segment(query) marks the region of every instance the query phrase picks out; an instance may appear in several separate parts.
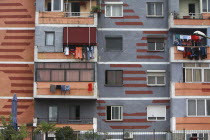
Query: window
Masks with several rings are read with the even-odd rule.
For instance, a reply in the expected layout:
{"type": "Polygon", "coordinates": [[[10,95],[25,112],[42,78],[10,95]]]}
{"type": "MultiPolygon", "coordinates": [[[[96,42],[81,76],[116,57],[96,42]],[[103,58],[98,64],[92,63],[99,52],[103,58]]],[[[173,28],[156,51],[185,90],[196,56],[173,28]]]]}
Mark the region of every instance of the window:
{"type": "Polygon", "coordinates": [[[165,75],[165,70],[148,70],[147,73],[147,85],[152,86],[164,86],[166,84],[165,75]]]}
{"type": "Polygon", "coordinates": [[[121,106],[107,106],[106,109],[106,114],[107,120],[118,121],[119,121],[123,120],[122,116],[123,112],[123,107],[121,106]]]}
{"type": "Polygon", "coordinates": [[[160,106],[156,105],[158,106],[147,106],[147,120],[152,121],[165,121],[166,119],[166,106],[160,106]]]}
{"type": "Polygon", "coordinates": [[[106,37],[106,51],[121,51],[122,49],[122,39],[123,41],[122,37],[118,36],[120,37],[106,37]]]}
{"type": "Polygon", "coordinates": [[[63,0],[45,0],[45,11],[63,11],[63,0]]]}
{"type": "Polygon", "coordinates": [[[148,36],[147,41],[148,47],[148,51],[164,51],[164,38],[149,38],[148,36]]]}
{"type": "Polygon", "coordinates": [[[210,12],[210,0],[202,0],[202,5],[201,3],[202,7],[202,12],[210,12]]]}
{"type": "Polygon", "coordinates": [[[54,46],[54,42],[55,34],[54,32],[45,32],[45,45],[48,46],[54,46]]]}
{"type": "Polygon", "coordinates": [[[49,121],[52,122],[57,122],[57,106],[49,106],[49,121]]]}
{"type": "Polygon", "coordinates": [[[80,106],[78,105],[74,105],[72,106],[71,104],[69,112],[69,120],[80,120],[80,106]]]}
{"type": "Polygon", "coordinates": [[[123,17],[123,3],[121,2],[106,2],[105,5],[106,3],[105,10],[105,17],[123,17]]]}
{"type": "Polygon", "coordinates": [[[106,77],[105,81],[106,79],[105,84],[108,86],[122,86],[123,84],[123,71],[119,70],[107,70],[106,73],[106,77]]]}
{"type": "Polygon", "coordinates": [[[162,17],[163,15],[163,3],[161,2],[147,2],[147,16],[152,17],[162,17]]]}
{"type": "Polygon", "coordinates": [[[209,64],[205,63],[187,63],[183,64],[183,76],[184,82],[189,83],[193,83],[206,82],[204,83],[210,82],[210,69],[209,64]]]}
{"type": "Polygon", "coordinates": [[[210,116],[210,100],[202,99],[188,99],[187,104],[188,116],[210,116]]]}
{"type": "Polygon", "coordinates": [[[186,140],[202,140],[200,139],[204,140],[208,140],[208,133],[194,133],[190,134],[186,134],[186,140]]]}
{"type": "Polygon", "coordinates": [[[36,81],[40,81],[39,82],[43,81],[47,81],[64,82],[93,82],[95,78],[94,74],[95,74],[94,68],[94,64],[92,63],[36,63],[36,81]]]}

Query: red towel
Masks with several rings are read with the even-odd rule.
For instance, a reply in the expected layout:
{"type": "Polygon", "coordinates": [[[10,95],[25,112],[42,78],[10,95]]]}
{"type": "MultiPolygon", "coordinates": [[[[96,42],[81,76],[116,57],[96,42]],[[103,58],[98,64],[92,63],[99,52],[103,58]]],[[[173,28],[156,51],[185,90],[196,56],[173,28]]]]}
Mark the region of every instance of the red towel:
{"type": "Polygon", "coordinates": [[[88,86],[88,91],[93,91],[92,83],[89,83],[88,86]]]}

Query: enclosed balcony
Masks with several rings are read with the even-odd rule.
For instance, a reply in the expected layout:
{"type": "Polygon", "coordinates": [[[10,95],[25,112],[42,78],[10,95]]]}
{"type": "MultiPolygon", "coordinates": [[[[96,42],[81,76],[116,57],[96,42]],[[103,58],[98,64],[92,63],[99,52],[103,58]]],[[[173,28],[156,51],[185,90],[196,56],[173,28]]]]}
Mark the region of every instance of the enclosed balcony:
{"type": "Polygon", "coordinates": [[[169,22],[170,28],[188,28],[195,28],[193,27],[200,28],[205,28],[210,25],[210,5],[210,1],[208,0],[197,0],[193,1],[183,0],[179,0],[179,8],[178,6],[179,11],[175,11],[170,15],[169,22]]]}
{"type": "Polygon", "coordinates": [[[87,26],[92,26],[96,27],[97,21],[97,14],[91,12],[91,8],[96,5],[96,1],[88,0],[81,0],[77,1],[73,0],[45,0],[45,1],[42,6],[44,8],[35,14],[38,18],[38,23],[36,24],[63,24],[78,25],[86,27],[87,26]]]}

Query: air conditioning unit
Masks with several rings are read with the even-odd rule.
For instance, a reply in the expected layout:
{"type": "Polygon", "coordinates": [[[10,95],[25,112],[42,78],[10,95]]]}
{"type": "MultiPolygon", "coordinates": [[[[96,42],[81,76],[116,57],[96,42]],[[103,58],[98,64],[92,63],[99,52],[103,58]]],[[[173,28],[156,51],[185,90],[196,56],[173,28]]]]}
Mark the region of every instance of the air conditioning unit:
{"type": "Polygon", "coordinates": [[[133,140],[133,133],[131,132],[125,132],[124,135],[124,140],[133,140]]]}

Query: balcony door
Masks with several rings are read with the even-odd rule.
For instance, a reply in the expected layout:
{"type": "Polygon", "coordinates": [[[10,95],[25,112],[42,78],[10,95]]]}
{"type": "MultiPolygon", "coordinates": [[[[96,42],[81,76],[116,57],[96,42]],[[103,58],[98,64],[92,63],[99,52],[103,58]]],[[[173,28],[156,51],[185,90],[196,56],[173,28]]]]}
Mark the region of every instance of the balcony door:
{"type": "Polygon", "coordinates": [[[69,120],[80,120],[80,106],[78,105],[70,105],[69,110],[69,120]]]}
{"type": "Polygon", "coordinates": [[[72,16],[80,16],[80,3],[76,2],[72,2],[71,4],[71,8],[72,16]]]}
{"type": "Polygon", "coordinates": [[[188,6],[189,10],[189,14],[190,16],[194,16],[195,14],[195,4],[193,3],[194,4],[189,4],[188,6]]]}

